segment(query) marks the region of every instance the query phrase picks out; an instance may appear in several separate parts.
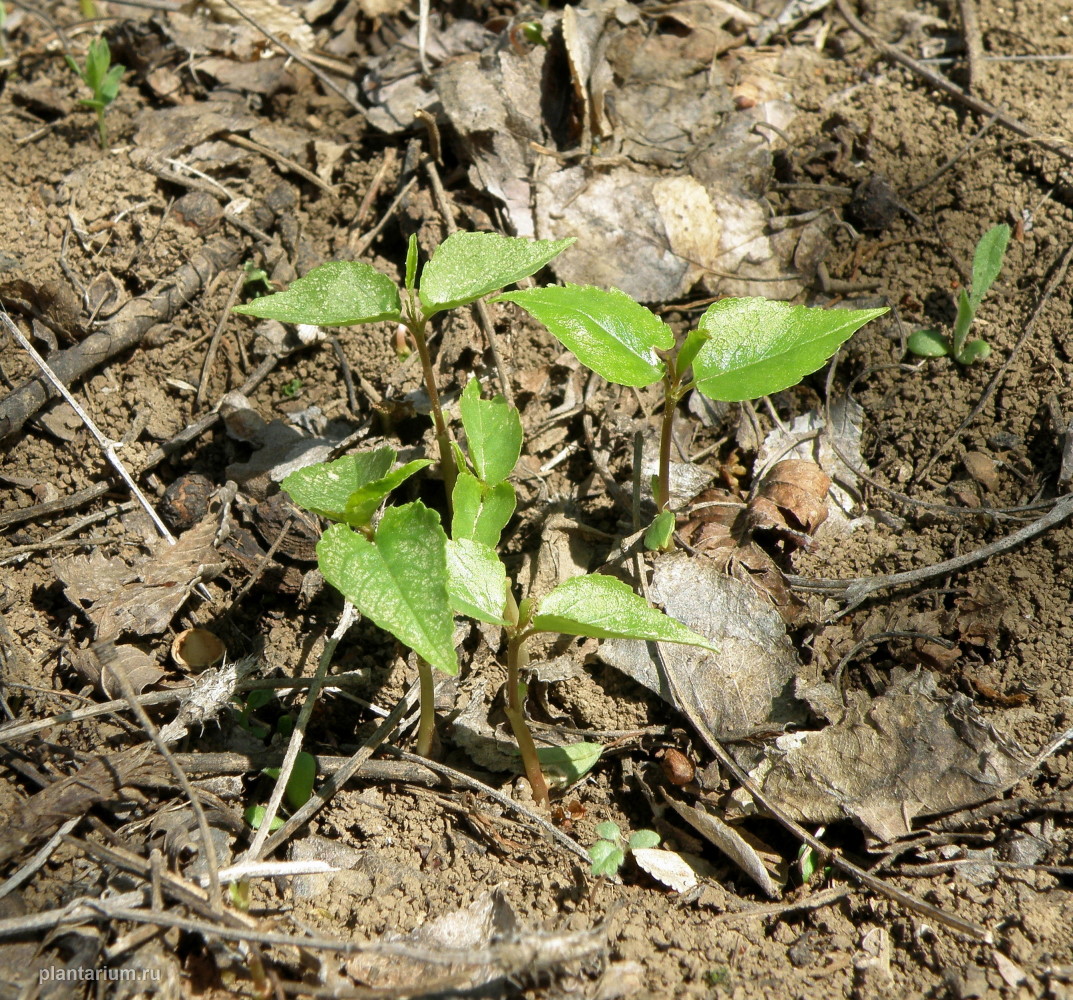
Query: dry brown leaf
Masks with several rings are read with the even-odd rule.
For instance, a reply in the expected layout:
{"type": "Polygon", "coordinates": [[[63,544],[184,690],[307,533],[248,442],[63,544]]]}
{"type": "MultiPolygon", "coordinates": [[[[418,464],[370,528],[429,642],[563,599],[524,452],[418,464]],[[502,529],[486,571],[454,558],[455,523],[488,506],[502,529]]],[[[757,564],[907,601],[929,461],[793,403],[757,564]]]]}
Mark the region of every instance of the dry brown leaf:
{"type": "Polygon", "coordinates": [[[123,687],[114,676],[121,673],[135,693],[141,693],[144,689],[160,680],[165,674],[153,658],[133,645],[115,643],[108,641],[95,644],[88,649],[72,651],[71,660],[76,671],[109,699],[123,698],[123,687]]]}
{"type": "Polygon", "coordinates": [[[772,530],[788,542],[800,547],[807,547],[811,537],[828,516],[827,495],[833,481],[815,462],[801,459],[786,459],[773,466],[763,478],[755,495],[748,504],[750,522],[753,527],[772,530]]]}
{"type": "Polygon", "coordinates": [[[217,575],[226,565],[214,548],[218,519],[211,514],[180,537],[173,546],[161,538],[150,553],[129,563],[117,557],[110,559],[97,550],[87,556],[75,556],[53,561],[55,572],[64,585],[68,598],[82,609],[95,626],[97,641],[119,638],[122,634],[153,635],[165,631],[196,585],[217,575]]]}

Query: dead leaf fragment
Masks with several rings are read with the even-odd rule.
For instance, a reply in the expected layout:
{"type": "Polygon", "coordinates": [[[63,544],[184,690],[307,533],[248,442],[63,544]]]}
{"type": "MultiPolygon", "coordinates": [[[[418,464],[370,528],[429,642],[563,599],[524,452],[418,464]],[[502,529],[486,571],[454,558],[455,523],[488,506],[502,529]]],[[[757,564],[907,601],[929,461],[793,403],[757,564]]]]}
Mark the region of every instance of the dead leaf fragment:
{"type": "Polygon", "coordinates": [[[799,822],[825,824],[849,817],[879,841],[890,842],[908,834],[914,817],[940,814],[989,800],[1001,794],[1037,765],[1034,758],[984,719],[970,699],[960,693],[946,694],[937,689],[936,675],[926,671],[911,673],[895,668],[888,691],[876,699],[863,692],[852,692],[846,705],[828,683],[798,691],[818,713],[832,721],[824,730],[779,738],[767,751],[767,759],[754,773],[765,794],[799,822]]]}
{"type": "Polygon", "coordinates": [[[72,651],[71,657],[72,665],[80,675],[108,698],[114,699],[123,697],[123,686],[117,679],[116,674],[121,674],[136,694],[140,694],[144,689],[160,680],[166,674],[147,653],[130,644],[118,644],[108,641],[96,644],[88,649],[72,651]]]}
{"type": "Polygon", "coordinates": [[[217,519],[211,514],[172,544],[161,538],[153,546],[150,554],[129,562],[118,557],[110,558],[97,550],[86,556],[74,556],[54,561],[55,571],[63,583],[69,600],[81,608],[96,627],[96,639],[100,641],[117,638],[123,634],[154,635],[165,631],[196,585],[217,575],[226,565],[215,550],[217,519]]]}
{"type": "Polygon", "coordinates": [[[815,462],[799,459],[787,459],[776,464],[763,478],[755,496],[749,503],[750,518],[755,527],[773,530],[788,541],[804,546],[828,516],[827,495],[833,481],[815,462]]]}
{"type": "MultiPolygon", "coordinates": [[[[726,576],[714,562],[677,553],[656,559],[651,590],[652,599],[661,604],[668,614],[709,638],[719,649],[718,655],[696,647],[662,644],[662,664],[683,700],[718,740],[745,735],[760,729],[805,721],[804,707],[792,695],[792,685],[801,667],[780,615],[750,586],[726,576]]],[[[661,672],[649,644],[628,640],[606,640],[597,656],[678,707],[661,680],[661,672]]]]}
{"type": "Polygon", "coordinates": [[[753,847],[733,828],[711,813],[675,800],[663,792],[664,797],[676,812],[732,861],[755,882],[768,898],[779,899],[779,889],[753,847]]]}

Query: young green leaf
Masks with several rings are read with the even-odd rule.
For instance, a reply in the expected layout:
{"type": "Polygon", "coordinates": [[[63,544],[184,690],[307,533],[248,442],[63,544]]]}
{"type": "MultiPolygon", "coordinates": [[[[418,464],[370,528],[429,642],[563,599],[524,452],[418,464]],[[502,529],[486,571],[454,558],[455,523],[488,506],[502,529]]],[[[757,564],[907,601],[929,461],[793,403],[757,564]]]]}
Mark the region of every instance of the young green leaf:
{"type": "MultiPolygon", "coordinates": [[[[317,768],[316,759],[306,751],[302,751],[296,756],[285,791],[285,796],[289,806],[294,810],[301,808],[311,797],[317,768]]],[[[281,767],[269,767],[262,769],[263,773],[277,780],[281,772],[281,767]]]]}
{"type": "Polygon", "coordinates": [[[595,831],[598,837],[611,841],[617,841],[621,839],[621,831],[618,825],[612,821],[604,821],[597,826],[595,831]]]}
{"type": "Polygon", "coordinates": [[[409,237],[407,252],[405,276],[405,287],[408,291],[412,291],[415,286],[416,272],[418,260],[418,246],[416,232],[409,237]]]}
{"type": "Polygon", "coordinates": [[[1011,233],[1010,227],[1004,223],[995,226],[982,236],[977,245],[974,255],[972,271],[972,291],[969,297],[974,311],[978,308],[984,296],[1000,273],[1011,233]]]}
{"type": "Polygon", "coordinates": [[[458,672],[458,663],[453,641],[453,616],[448,595],[446,539],[437,514],[418,502],[386,509],[372,542],[344,525],[332,525],[317,544],[318,565],[326,580],[352,602],[359,611],[435,667],[450,675],[458,672]]]}
{"type": "Polygon", "coordinates": [[[412,461],[377,480],[362,486],[353,493],[346,504],[344,521],[354,527],[363,527],[369,524],[374,514],[388,494],[417,471],[430,465],[430,460],[421,459],[412,461]]]}
{"type": "Polygon", "coordinates": [[[680,380],[684,380],[687,371],[691,367],[696,356],[710,337],[706,330],[698,328],[689,332],[686,337],[676,355],[675,362],[677,373],[680,380]]]}
{"type": "Polygon", "coordinates": [[[578,781],[595,766],[601,756],[603,748],[601,744],[581,742],[575,744],[560,746],[547,746],[537,748],[537,755],[543,771],[567,784],[572,784],[578,781]]]}
{"type": "Polygon", "coordinates": [[[452,496],[453,515],[451,533],[454,539],[472,539],[494,549],[498,546],[501,533],[515,510],[516,498],[514,489],[509,482],[502,482],[490,487],[468,473],[459,472],[452,496]]]}
{"type": "Polygon", "coordinates": [[[660,551],[665,550],[669,547],[676,523],[676,519],[673,511],[665,510],[659,513],[647,530],[643,540],[645,548],[650,551],[660,551]]]}
{"type": "Polygon", "coordinates": [[[710,641],[652,606],[622,581],[605,575],[595,574],[570,578],[557,585],[540,603],[532,624],[534,630],[597,638],[616,638],[666,641],[698,646],[717,651],[710,641]]]}
{"type": "Polygon", "coordinates": [[[596,876],[612,876],[616,874],[624,862],[625,856],[622,848],[607,840],[602,839],[597,841],[587,850],[591,864],[591,873],[596,876]]]}
{"type": "Polygon", "coordinates": [[[710,339],[700,350],[692,363],[697,389],[711,399],[731,402],[750,399],[776,392],[797,384],[803,376],[819,369],[846,339],[867,322],[887,312],[887,308],[860,310],[812,308],[759,298],[730,298],[713,303],[701,318],[699,327],[710,334],[710,339]]]}
{"type": "Polygon", "coordinates": [[[382,480],[396,460],[398,454],[390,446],[371,451],[344,456],[331,462],[312,465],[296,470],[284,478],[281,485],[294,503],[314,513],[334,521],[346,521],[348,504],[355,493],[369,484],[382,480]]]}
{"type": "MultiPolygon", "coordinates": [[[[250,827],[256,830],[260,828],[266,814],[266,808],[262,805],[252,805],[245,810],[243,814],[245,820],[250,827]]],[[[269,827],[270,834],[285,825],[283,818],[277,815],[273,819],[269,827]]]]}
{"type": "Polygon", "coordinates": [[[661,839],[658,833],[652,830],[646,829],[642,829],[633,833],[629,839],[628,846],[630,850],[649,849],[657,847],[661,839]]]}
{"type": "Polygon", "coordinates": [[[453,611],[491,624],[503,626],[508,624],[503,614],[507,596],[506,569],[493,548],[470,539],[457,539],[447,542],[448,589],[453,611]]]}
{"type": "Polygon", "coordinates": [[[521,452],[523,433],[520,417],[517,409],[509,405],[503,396],[497,396],[490,400],[481,399],[479,381],[474,378],[469,381],[460,398],[460,412],[467,439],[468,450],[479,479],[491,486],[506,480],[515,467],[521,452]]]}
{"type": "Polygon", "coordinates": [[[559,240],[531,240],[490,233],[470,232],[455,232],[439,245],[422,270],[419,292],[419,298],[427,316],[474,301],[491,292],[497,290],[535,273],[574,242],[574,238],[559,240]]]}
{"type": "Polygon", "coordinates": [[[529,289],[497,296],[493,301],[511,301],[520,306],[537,319],[589,368],[611,383],[644,388],[662,379],[666,365],[655,353],[655,349],[668,350],[674,346],[674,333],[653,313],[626,294],[614,289],[607,291],[587,286],[568,285],[529,289]]]}
{"type": "Polygon", "coordinates": [[[296,279],[285,291],[262,297],[233,309],[237,313],[289,323],[337,326],[401,319],[400,297],[394,282],[362,261],[330,261],[315,268],[303,277],[296,279]]]}
{"type": "Polygon", "coordinates": [[[936,329],[928,328],[915,331],[907,340],[907,349],[912,353],[921,357],[942,357],[950,354],[950,342],[946,336],[936,329]]]}

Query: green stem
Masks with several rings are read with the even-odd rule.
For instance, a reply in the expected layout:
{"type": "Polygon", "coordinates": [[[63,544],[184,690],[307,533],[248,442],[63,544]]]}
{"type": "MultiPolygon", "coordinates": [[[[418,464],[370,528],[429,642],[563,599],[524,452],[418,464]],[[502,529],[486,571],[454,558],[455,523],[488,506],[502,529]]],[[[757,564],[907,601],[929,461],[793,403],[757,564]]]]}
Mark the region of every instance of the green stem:
{"type": "Polygon", "coordinates": [[[525,773],[532,789],[534,800],[538,805],[546,805],[550,799],[549,790],[541,770],[535,744],[525,718],[520,689],[520,671],[528,659],[525,644],[529,634],[520,630],[512,633],[508,642],[507,708],[506,713],[519,748],[525,773]]]}
{"type": "Polygon", "coordinates": [[[435,731],[435,686],[433,668],[422,657],[417,657],[420,689],[420,715],[417,739],[417,752],[419,756],[430,757],[435,731]]]}
{"type": "Polygon", "coordinates": [[[446,489],[449,508],[457,472],[450,444],[450,438],[444,416],[429,353],[425,329],[427,320],[417,318],[413,305],[406,323],[415,340],[422,368],[426,391],[429,397],[432,414],[440,457],[441,469],[446,489]]]}
{"type": "Polygon", "coordinates": [[[103,108],[97,109],[97,118],[99,142],[101,149],[108,149],[107,129],[105,121],[105,112],[103,108]]]}

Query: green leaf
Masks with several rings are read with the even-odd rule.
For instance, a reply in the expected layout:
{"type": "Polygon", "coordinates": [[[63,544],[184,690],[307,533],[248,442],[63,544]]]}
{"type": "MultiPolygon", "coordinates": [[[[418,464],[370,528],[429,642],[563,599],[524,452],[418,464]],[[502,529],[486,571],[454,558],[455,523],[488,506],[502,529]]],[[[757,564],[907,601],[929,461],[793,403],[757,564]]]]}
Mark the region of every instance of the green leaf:
{"type": "Polygon", "coordinates": [[[381,478],[359,488],[351,495],[346,504],[344,521],[354,527],[363,527],[369,524],[374,514],[388,494],[417,471],[430,465],[431,461],[422,459],[412,461],[381,478]]]}
{"type": "Polygon", "coordinates": [[[489,233],[469,232],[455,232],[439,245],[423,269],[420,282],[419,297],[427,316],[474,301],[487,294],[535,273],[574,242],[574,238],[559,240],[530,240],[489,233]]]}
{"type": "Polygon", "coordinates": [[[506,480],[513,470],[520,456],[523,436],[522,426],[518,410],[508,404],[504,396],[498,395],[491,400],[481,399],[479,381],[474,378],[469,381],[460,398],[460,412],[467,439],[468,450],[479,479],[491,486],[506,480]]]}
{"type": "MultiPolygon", "coordinates": [[[[306,751],[300,751],[296,757],[285,791],[285,797],[292,810],[296,810],[302,807],[311,797],[317,768],[316,759],[306,751]]],[[[281,767],[268,767],[262,769],[262,773],[277,780],[281,772],[281,767]]]]}
{"type": "Polygon", "coordinates": [[[607,840],[599,840],[588,849],[588,853],[591,863],[591,873],[596,876],[614,876],[624,863],[625,857],[623,850],[619,847],[607,840]]]}
{"type": "Polygon", "coordinates": [[[972,271],[972,288],[970,300],[975,310],[980,304],[984,296],[1000,273],[1011,233],[1010,227],[1004,223],[995,226],[982,236],[976,247],[974,255],[972,271]]]}
{"type": "Polygon", "coordinates": [[[601,756],[603,748],[601,744],[582,742],[576,744],[561,746],[546,746],[537,748],[537,755],[540,762],[542,771],[566,784],[572,784],[579,780],[595,766],[601,756]]]}
{"type": "Polygon", "coordinates": [[[497,549],[502,531],[513,514],[516,504],[515,491],[509,482],[502,482],[490,487],[468,473],[459,472],[452,496],[453,516],[451,534],[454,539],[473,539],[493,549],[497,549]]]}
{"type": "Polygon", "coordinates": [[[320,463],[299,469],[287,475],[281,485],[294,503],[316,514],[334,521],[347,521],[347,506],[353,495],[363,487],[383,479],[397,458],[394,448],[384,447],[372,451],[348,455],[327,463],[320,463]]]}
{"type": "Polygon", "coordinates": [[[963,351],[967,337],[975,316],[976,309],[964,288],[959,293],[957,311],[954,326],[950,340],[950,353],[957,359],[963,351]]]}
{"type": "Polygon", "coordinates": [[[628,844],[630,850],[647,849],[655,848],[659,845],[661,837],[654,830],[644,829],[634,832],[629,839],[628,844]]]}
{"type": "Polygon", "coordinates": [[[326,580],[351,601],[360,612],[438,669],[453,676],[459,669],[453,641],[453,619],[447,588],[446,538],[437,513],[416,502],[386,510],[372,542],[344,525],[332,525],[317,544],[318,565],[326,580]]]}
{"type": "Polygon", "coordinates": [[[511,301],[520,306],[537,319],[589,368],[611,383],[644,388],[662,379],[666,365],[655,353],[655,349],[668,350],[674,346],[674,336],[670,328],[650,311],[623,292],[614,289],[607,291],[588,286],[567,285],[523,290],[498,296],[492,301],[511,301]]]}
{"type": "Polygon", "coordinates": [[[407,252],[405,276],[405,288],[409,291],[414,290],[418,257],[418,246],[416,232],[409,237],[407,252]]]}
{"type": "Polygon", "coordinates": [[[597,826],[595,831],[598,837],[614,842],[621,839],[621,831],[618,825],[612,821],[604,821],[597,826]]]}
{"type": "Polygon", "coordinates": [[[963,365],[969,365],[977,361],[986,359],[991,354],[991,347],[987,342],[978,339],[970,342],[964,347],[960,355],[957,356],[956,360],[963,365]]]}
{"type": "Polygon", "coordinates": [[[816,370],[857,330],[867,322],[887,312],[886,308],[862,310],[809,308],[760,298],[738,298],[716,301],[703,315],[698,326],[710,334],[710,340],[700,350],[692,365],[698,390],[711,399],[731,402],[750,399],[776,392],[797,384],[803,376],[816,370]]]}
{"type": "Polygon", "coordinates": [[[401,319],[398,288],[390,279],[364,262],[350,261],[331,261],[316,267],[303,277],[297,279],[285,291],[262,297],[233,309],[237,313],[289,323],[337,326],[401,319]]]}
{"type": "Polygon", "coordinates": [[[618,638],[666,641],[699,646],[715,651],[715,647],[705,638],[652,606],[623,582],[610,576],[595,574],[566,579],[540,602],[532,624],[535,630],[598,638],[618,638]]]}
{"type": "Polygon", "coordinates": [[[657,515],[647,530],[644,536],[644,547],[650,551],[660,551],[669,548],[676,524],[675,514],[669,510],[664,510],[657,515]]]}
{"type": "Polygon", "coordinates": [[[950,344],[948,338],[938,330],[929,328],[915,331],[907,340],[907,350],[920,357],[941,357],[950,354],[950,344]]]}
{"type": "Polygon", "coordinates": [[[448,590],[454,612],[492,624],[505,626],[509,623],[504,617],[507,593],[507,581],[505,567],[494,550],[488,546],[470,539],[456,539],[447,542],[448,590]]]}
{"type": "Polygon", "coordinates": [[[698,328],[688,333],[675,358],[675,365],[679,378],[683,379],[700,350],[709,339],[708,331],[698,328]]]}
{"type": "MultiPolygon", "coordinates": [[[[244,812],[244,818],[248,825],[257,830],[263,822],[266,812],[266,808],[262,805],[254,805],[247,808],[244,812]]],[[[284,821],[282,817],[275,815],[269,827],[269,833],[274,832],[284,825],[284,821]]]]}

